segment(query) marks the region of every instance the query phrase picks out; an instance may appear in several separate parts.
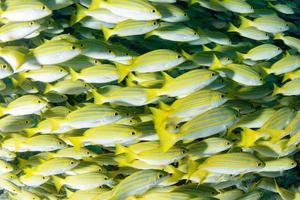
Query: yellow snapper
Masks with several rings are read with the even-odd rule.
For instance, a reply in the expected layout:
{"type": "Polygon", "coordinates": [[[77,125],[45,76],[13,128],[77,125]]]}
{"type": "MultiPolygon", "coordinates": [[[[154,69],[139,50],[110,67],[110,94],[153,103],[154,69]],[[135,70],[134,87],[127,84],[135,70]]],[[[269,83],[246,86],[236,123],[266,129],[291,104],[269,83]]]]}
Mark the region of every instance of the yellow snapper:
{"type": "Polygon", "coordinates": [[[103,65],[98,65],[90,67],[83,69],[78,73],[76,72],[72,69],[70,69],[70,72],[73,80],[77,80],[78,79],[82,80],[87,83],[107,83],[118,80],[119,79],[119,75],[117,69],[114,65],[106,64],[101,64],[103,65]]]}
{"type": "Polygon", "coordinates": [[[95,127],[96,128],[91,128],[86,131],[85,131],[83,135],[78,137],[70,137],[69,139],[73,144],[76,148],[78,148],[83,144],[95,144],[102,145],[108,147],[114,146],[117,144],[127,144],[132,142],[141,136],[141,135],[140,131],[133,127],[132,126],[116,124],[112,124],[110,125],[106,125],[95,127]]]}
{"type": "Polygon", "coordinates": [[[156,21],[140,21],[130,20],[127,20],[120,22],[112,29],[106,28],[104,25],[102,28],[105,40],[107,40],[111,37],[115,35],[122,37],[138,35],[142,35],[150,32],[158,28],[159,27],[159,23],[156,21]]]}
{"type": "Polygon", "coordinates": [[[47,41],[41,45],[32,50],[32,52],[38,62],[39,63],[43,65],[53,65],[65,62],[72,59],[79,55],[80,55],[82,47],[78,44],[74,44],[68,41],[64,40],[49,40],[51,41],[47,41]]]}
{"type": "Polygon", "coordinates": [[[25,168],[24,170],[26,175],[36,175],[47,176],[61,174],[75,167],[79,164],[79,163],[80,162],[70,158],[53,158],[49,160],[44,160],[40,162],[42,163],[32,168],[25,168]]]}
{"type": "Polygon", "coordinates": [[[87,173],[83,174],[68,176],[65,178],[64,179],[57,176],[53,176],[52,178],[56,187],[58,191],[62,188],[61,187],[65,185],[66,186],[69,188],[71,188],[77,190],[83,190],[96,188],[101,186],[104,185],[112,183],[112,181],[106,176],[100,173],[94,172],[90,172],[92,173],[87,173]]]}
{"type": "Polygon", "coordinates": [[[47,106],[47,102],[43,100],[37,96],[33,95],[24,95],[9,103],[5,108],[1,107],[1,114],[3,115],[7,114],[14,115],[25,115],[37,113],[37,114],[47,106]]]}
{"type": "Polygon", "coordinates": [[[49,9],[46,5],[41,2],[37,0],[9,0],[5,2],[7,7],[6,9],[1,11],[1,17],[7,19],[11,21],[31,21],[41,19],[48,16],[52,14],[52,10],[49,9]]]}
{"type": "Polygon", "coordinates": [[[226,107],[218,107],[205,112],[199,115],[186,123],[180,127],[178,133],[172,133],[165,129],[166,123],[160,111],[154,108],[150,108],[154,116],[155,127],[160,140],[162,150],[167,151],[171,147],[177,142],[183,140],[189,142],[198,138],[202,138],[210,136],[218,133],[224,131],[235,123],[239,117],[239,115],[237,111],[233,109],[226,107]]]}
{"type": "Polygon", "coordinates": [[[168,178],[168,173],[158,170],[153,170],[149,169],[151,170],[144,170],[136,172],[132,174],[124,179],[113,189],[111,199],[116,200],[121,200],[126,198],[130,196],[142,194],[143,193],[149,189],[156,186],[157,185],[161,182],[168,178]]]}
{"type": "Polygon", "coordinates": [[[157,9],[148,2],[143,0],[110,0],[106,1],[102,0],[92,0],[92,2],[90,6],[90,9],[99,8],[105,8],[109,10],[113,13],[117,15],[125,17],[129,19],[138,20],[152,20],[159,19],[161,18],[161,14],[159,13],[157,9]]]}
{"type": "Polygon", "coordinates": [[[182,98],[187,96],[203,88],[211,83],[218,78],[218,76],[216,72],[210,70],[202,69],[195,69],[197,70],[192,70],[179,76],[175,78],[172,77],[166,73],[163,72],[164,78],[165,78],[165,82],[162,87],[163,88],[157,89],[150,89],[148,90],[150,99],[154,99],[154,98],[159,96],[166,95],[172,97],[182,98]],[[176,90],[173,89],[176,88],[176,90]]]}
{"type": "Polygon", "coordinates": [[[130,66],[118,64],[117,66],[119,70],[120,76],[119,81],[121,81],[131,72],[140,72],[144,73],[147,72],[151,72],[164,71],[172,68],[184,62],[185,58],[176,52],[166,49],[160,49],[152,51],[151,51],[135,58],[130,66]]]}

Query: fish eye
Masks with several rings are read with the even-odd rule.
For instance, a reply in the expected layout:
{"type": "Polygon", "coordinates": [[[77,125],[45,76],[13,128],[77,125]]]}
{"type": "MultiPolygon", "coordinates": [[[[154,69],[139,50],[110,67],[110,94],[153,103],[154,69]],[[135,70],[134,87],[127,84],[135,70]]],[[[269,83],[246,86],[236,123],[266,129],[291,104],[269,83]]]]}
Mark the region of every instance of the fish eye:
{"type": "Polygon", "coordinates": [[[31,22],[30,21],[29,25],[33,25],[35,23],[31,22]]]}
{"type": "Polygon", "coordinates": [[[232,143],[228,142],[225,144],[229,145],[232,143]]]}
{"type": "Polygon", "coordinates": [[[116,112],[113,114],[116,116],[118,116],[118,113],[116,112]]]}
{"type": "Polygon", "coordinates": [[[239,114],[236,114],[236,118],[240,117],[239,116],[239,114]]]}
{"type": "Polygon", "coordinates": [[[88,87],[88,85],[86,84],[84,84],[84,87],[88,87]]]}
{"type": "Polygon", "coordinates": [[[104,180],[107,180],[109,178],[105,177],[104,180]]]}
{"type": "Polygon", "coordinates": [[[46,6],[42,6],[42,10],[45,10],[46,8],[46,6]]]}
{"type": "Polygon", "coordinates": [[[100,173],[102,171],[100,167],[98,170],[100,173]]]}
{"type": "Polygon", "coordinates": [[[124,55],[128,56],[130,54],[127,53],[124,55]]]}
{"type": "Polygon", "coordinates": [[[4,69],[8,66],[5,64],[3,64],[2,67],[4,69]]]}
{"type": "Polygon", "coordinates": [[[186,12],[185,14],[184,12],[184,16],[187,16],[186,12]]]}
{"type": "Polygon", "coordinates": [[[60,69],[60,72],[63,72],[63,69],[60,69]]]}
{"type": "Polygon", "coordinates": [[[177,167],[179,166],[179,162],[174,162],[172,165],[172,166],[177,167]]]}
{"type": "Polygon", "coordinates": [[[130,134],[134,135],[137,133],[133,132],[130,134]]]}
{"type": "Polygon", "coordinates": [[[27,124],[30,122],[27,120],[24,122],[27,124]]]}
{"type": "Polygon", "coordinates": [[[128,122],[132,123],[134,121],[131,120],[128,122]]]}
{"type": "Polygon", "coordinates": [[[221,98],[224,98],[226,96],[223,94],[222,93],[221,98]]]}
{"type": "Polygon", "coordinates": [[[261,78],[258,80],[262,81],[264,79],[261,78]]]}
{"type": "Polygon", "coordinates": [[[161,174],[157,177],[162,178],[164,176],[161,174]]]}
{"type": "Polygon", "coordinates": [[[182,150],[182,153],[185,154],[187,152],[184,150],[182,150]]]}
{"type": "Polygon", "coordinates": [[[196,31],[195,33],[194,31],[194,35],[197,35],[196,31]]]}
{"type": "Polygon", "coordinates": [[[229,61],[230,59],[228,56],[227,60],[229,61]]]}
{"type": "Polygon", "coordinates": [[[97,63],[100,61],[96,60],[94,62],[95,64],[99,64],[97,63]]]}
{"type": "Polygon", "coordinates": [[[38,100],[39,105],[41,102],[41,100],[38,100]]]}
{"type": "Polygon", "coordinates": [[[153,10],[151,11],[154,13],[157,11],[153,10]]]}
{"type": "Polygon", "coordinates": [[[110,53],[112,53],[112,50],[107,51],[110,53]]]}
{"type": "Polygon", "coordinates": [[[215,73],[212,73],[211,76],[215,76],[215,73]]]}
{"type": "Polygon", "coordinates": [[[180,127],[177,125],[174,127],[177,129],[180,127]]]}
{"type": "Polygon", "coordinates": [[[292,161],[291,165],[295,165],[294,161],[293,163],[292,161]]]}
{"type": "Polygon", "coordinates": [[[75,50],[76,48],[76,46],[72,46],[72,49],[75,50]]]}
{"type": "Polygon", "coordinates": [[[154,22],[153,21],[153,25],[156,25],[158,23],[154,22]]]}
{"type": "Polygon", "coordinates": [[[281,50],[279,47],[276,49],[281,50]]]}
{"type": "Polygon", "coordinates": [[[181,58],[181,55],[178,55],[177,58],[181,58]]]}
{"type": "Polygon", "coordinates": [[[46,179],[47,178],[43,176],[42,179],[46,179]]]}
{"type": "Polygon", "coordinates": [[[258,166],[262,166],[262,163],[260,162],[256,165],[258,166]]]}
{"type": "Polygon", "coordinates": [[[83,45],[81,42],[80,47],[84,47],[84,43],[83,45]]]}
{"type": "Polygon", "coordinates": [[[63,142],[59,142],[60,146],[62,143],[63,142]]]}

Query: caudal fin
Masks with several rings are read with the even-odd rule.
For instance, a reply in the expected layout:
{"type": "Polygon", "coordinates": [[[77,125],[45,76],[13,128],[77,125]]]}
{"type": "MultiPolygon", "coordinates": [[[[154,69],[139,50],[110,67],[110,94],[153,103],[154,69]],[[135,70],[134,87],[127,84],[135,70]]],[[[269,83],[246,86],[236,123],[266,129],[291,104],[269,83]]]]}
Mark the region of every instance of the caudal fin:
{"type": "Polygon", "coordinates": [[[156,108],[150,108],[151,111],[153,115],[154,125],[155,123],[155,128],[159,137],[160,141],[161,148],[163,152],[165,152],[169,150],[177,141],[177,135],[170,132],[169,132],[165,129],[166,127],[166,121],[168,117],[168,113],[164,111],[160,110],[156,108]]]}
{"type": "Polygon", "coordinates": [[[119,74],[119,78],[118,81],[119,83],[122,82],[123,79],[131,72],[130,67],[129,65],[125,65],[121,64],[117,63],[119,64],[116,64],[116,66],[118,70],[119,74]]]}
{"type": "Polygon", "coordinates": [[[92,89],[91,91],[94,98],[94,103],[98,105],[101,105],[105,103],[104,96],[103,96],[99,93],[98,93],[96,89],[92,89]]]}
{"type": "Polygon", "coordinates": [[[101,26],[101,27],[103,34],[104,38],[106,41],[109,40],[109,39],[112,35],[113,34],[113,30],[110,29],[105,26],[101,26]]]}
{"type": "Polygon", "coordinates": [[[52,179],[55,186],[58,192],[59,191],[60,191],[61,188],[64,184],[64,179],[61,178],[57,176],[52,176],[52,179]]]}
{"type": "Polygon", "coordinates": [[[76,81],[78,78],[78,74],[74,69],[70,68],[69,71],[71,76],[71,80],[74,81],[76,81]]]}
{"type": "Polygon", "coordinates": [[[75,149],[79,150],[83,143],[82,138],[83,137],[70,137],[68,138],[75,148],[75,149]]]}
{"type": "Polygon", "coordinates": [[[72,25],[80,21],[87,16],[86,15],[85,13],[88,9],[79,4],[76,4],[76,12],[73,12],[75,13],[71,15],[71,20],[70,24],[72,25]]]}

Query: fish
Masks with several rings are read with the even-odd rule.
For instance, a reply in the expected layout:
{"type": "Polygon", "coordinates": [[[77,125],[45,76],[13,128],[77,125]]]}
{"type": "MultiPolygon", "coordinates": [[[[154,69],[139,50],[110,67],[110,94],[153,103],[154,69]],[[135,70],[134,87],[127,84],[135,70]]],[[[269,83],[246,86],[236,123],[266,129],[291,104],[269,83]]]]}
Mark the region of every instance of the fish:
{"type": "Polygon", "coordinates": [[[102,28],[103,33],[105,40],[107,40],[113,36],[116,35],[119,37],[133,36],[136,35],[143,35],[152,31],[158,28],[159,26],[159,22],[155,21],[137,21],[128,19],[128,20],[123,21],[116,24],[116,26],[112,29],[106,28],[104,25],[102,28]]]}
{"type": "Polygon", "coordinates": [[[41,19],[46,17],[52,14],[52,10],[48,8],[45,4],[37,0],[30,0],[28,1],[19,0],[15,1],[7,1],[6,4],[6,8],[5,10],[1,10],[1,17],[6,19],[10,21],[21,22],[33,21],[41,19]]]}
{"type": "Polygon", "coordinates": [[[235,110],[227,107],[219,107],[212,109],[201,114],[186,123],[180,127],[179,132],[175,134],[165,130],[165,123],[166,123],[162,114],[159,110],[155,108],[150,108],[154,116],[154,121],[156,130],[158,135],[160,139],[161,149],[166,152],[169,149],[177,142],[181,140],[185,140],[185,141],[189,142],[198,138],[204,138],[216,134],[225,130],[236,122],[239,117],[239,113],[235,110]],[[222,117],[222,121],[221,119],[220,115],[222,117]]]}
{"type": "Polygon", "coordinates": [[[118,64],[117,67],[119,71],[119,82],[123,80],[130,72],[139,72],[143,73],[150,72],[164,71],[172,68],[178,65],[179,65],[185,61],[184,57],[178,53],[168,49],[159,49],[157,50],[151,51],[135,58],[129,66],[118,64]]]}
{"type": "Polygon", "coordinates": [[[80,146],[87,144],[85,143],[88,143],[102,145],[108,147],[114,146],[117,144],[126,144],[131,142],[135,140],[141,136],[141,132],[135,128],[127,125],[115,124],[111,124],[113,125],[105,125],[88,129],[82,136],[74,137],[69,137],[69,139],[78,150],[80,146]]]}
{"type": "Polygon", "coordinates": [[[113,13],[120,16],[139,21],[144,20],[153,20],[160,19],[161,15],[156,8],[149,3],[149,2],[141,0],[120,1],[114,0],[105,1],[101,0],[93,0],[90,5],[89,9],[102,8],[108,9],[109,10],[113,13]]]}
{"type": "Polygon", "coordinates": [[[68,176],[65,178],[64,179],[57,176],[52,176],[52,178],[56,187],[58,191],[62,188],[61,187],[65,185],[70,188],[78,190],[82,190],[93,189],[101,186],[105,184],[108,184],[112,182],[108,177],[100,173],[94,172],[90,173],[76,175],[68,176]]]}
{"type": "Polygon", "coordinates": [[[113,190],[111,196],[114,200],[120,200],[128,197],[134,195],[138,195],[143,193],[149,189],[156,186],[157,185],[161,182],[168,178],[168,173],[158,170],[153,170],[149,170],[138,171],[138,172],[132,174],[120,182],[113,190]]]}
{"type": "Polygon", "coordinates": [[[3,115],[12,115],[16,116],[21,115],[27,115],[37,113],[37,114],[47,106],[47,102],[37,96],[33,95],[25,95],[18,98],[11,102],[5,107],[0,107],[0,114],[3,115]]]}

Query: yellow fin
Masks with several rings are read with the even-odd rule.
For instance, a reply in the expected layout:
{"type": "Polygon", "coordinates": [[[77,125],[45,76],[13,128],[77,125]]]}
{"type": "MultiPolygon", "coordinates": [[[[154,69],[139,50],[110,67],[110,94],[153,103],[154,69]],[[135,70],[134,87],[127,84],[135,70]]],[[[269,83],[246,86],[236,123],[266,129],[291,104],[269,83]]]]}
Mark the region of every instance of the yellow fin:
{"type": "Polygon", "coordinates": [[[92,94],[94,98],[94,103],[98,105],[101,105],[105,103],[104,96],[103,96],[99,93],[95,90],[97,89],[92,89],[91,92],[92,90],[92,94]]]}
{"type": "Polygon", "coordinates": [[[160,141],[161,148],[163,152],[165,152],[169,150],[177,141],[177,135],[167,131],[165,128],[167,122],[166,121],[168,117],[168,115],[167,113],[156,108],[150,108],[150,109],[153,114],[153,119],[155,126],[155,128],[159,137],[160,141]]]}
{"type": "Polygon", "coordinates": [[[79,150],[83,143],[81,135],[80,137],[70,137],[68,138],[73,145],[74,145],[75,149],[79,150]]]}
{"type": "Polygon", "coordinates": [[[124,80],[126,76],[131,72],[130,67],[131,69],[130,65],[125,65],[118,63],[116,63],[116,67],[117,67],[119,73],[119,77],[118,81],[119,83],[122,82],[123,78],[124,80]]]}
{"type": "Polygon", "coordinates": [[[58,192],[59,191],[60,191],[61,188],[64,184],[64,179],[61,178],[57,176],[52,176],[52,179],[55,186],[58,192]]]}
{"type": "Polygon", "coordinates": [[[86,14],[85,13],[88,9],[79,4],[76,4],[76,12],[73,12],[75,13],[71,15],[71,20],[70,24],[73,25],[78,22],[82,20],[82,19],[86,17],[86,14]]]}
{"type": "Polygon", "coordinates": [[[110,39],[109,38],[113,35],[113,30],[108,28],[107,27],[103,25],[102,27],[101,25],[101,29],[103,33],[104,38],[106,41],[110,39]]]}

